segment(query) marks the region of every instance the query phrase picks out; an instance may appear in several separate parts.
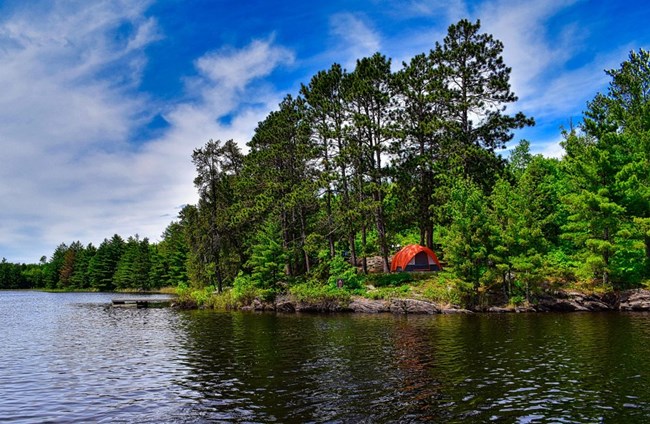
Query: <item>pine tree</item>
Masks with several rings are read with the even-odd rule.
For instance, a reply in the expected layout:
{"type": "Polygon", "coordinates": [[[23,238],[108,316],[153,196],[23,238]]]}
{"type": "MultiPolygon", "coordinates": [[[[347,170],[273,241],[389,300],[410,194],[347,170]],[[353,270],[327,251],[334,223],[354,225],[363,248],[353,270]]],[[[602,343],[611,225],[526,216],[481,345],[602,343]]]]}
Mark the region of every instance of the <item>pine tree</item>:
{"type": "Polygon", "coordinates": [[[448,206],[452,221],[445,238],[445,257],[458,275],[466,281],[472,282],[476,290],[485,282],[484,277],[489,277],[489,258],[493,253],[493,243],[495,232],[495,224],[489,212],[488,205],[488,199],[476,185],[469,180],[458,179],[453,188],[448,206]]]}
{"type": "Polygon", "coordinates": [[[504,113],[507,105],[516,101],[517,97],[511,90],[509,81],[511,69],[505,65],[502,54],[504,44],[489,34],[480,33],[480,21],[472,23],[464,19],[455,24],[451,25],[442,45],[437,43],[431,54],[441,63],[440,70],[443,79],[446,141],[445,150],[448,157],[448,168],[460,165],[465,176],[473,179],[487,193],[504,165],[503,160],[495,154],[496,150],[503,148],[513,137],[512,130],[535,124],[532,118],[528,118],[521,112],[511,115],[504,113]]]}

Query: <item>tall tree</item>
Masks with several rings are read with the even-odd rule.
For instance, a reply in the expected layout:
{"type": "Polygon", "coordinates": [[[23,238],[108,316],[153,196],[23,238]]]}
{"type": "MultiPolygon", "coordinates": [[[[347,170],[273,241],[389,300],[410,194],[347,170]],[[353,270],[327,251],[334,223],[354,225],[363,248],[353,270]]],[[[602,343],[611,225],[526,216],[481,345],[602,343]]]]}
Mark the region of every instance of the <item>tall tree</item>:
{"type": "Polygon", "coordinates": [[[415,201],[412,220],[417,223],[420,233],[420,244],[433,248],[433,214],[432,207],[435,185],[439,183],[440,161],[442,157],[442,138],[445,118],[443,105],[444,91],[443,80],[440,70],[439,55],[431,54],[420,54],[411,59],[409,63],[404,63],[403,68],[395,76],[396,97],[400,107],[395,110],[395,121],[399,129],[399,135],[393,148],[396,162],[395,178],[400,187],[399,193],[403,203],[415,201]]]}
{"type": "Polygon", "coordinates": [[[473,23],[464,19],[455,24],[451,25],[442,45],[437,43],[431,54],[441,63],[440,69],[443,77],[446,129],[447,135],[445,148],[451,156],[451,162],[448,166],[455,164],[461,166],[465,175],[471,178],[487,192],[494,182],[499,171],[503,166],[503,160],[495,154],[495,150],[503,148],[513,137],[512,130],[535,124],[533,120],[520,112],[512,115],[505,113],[506,107],[518,99],[512,91],[509,80],[511,69],[505,65],[502,54],[504,44],[489,34],[480,32],[480,21],[473,23]]]}
{"type": "Polygon", "coordinates": [[[195,218],[194,224],[202,229],[196,235],[198,239],[194,246],[200,249],[195,252],[194,257],[204,269],[203,275],[207,276],[207,284],[216,286],[221,293],[225,279],[234,278],[234,273],[229,270],[229,255],[234,252],[229,248],[236,236],[231,232],[229,208],[234,204],[234,185],[233,180],[239,173],[243,165],[243,156],[234,141],[230,140],[223,144],[220,140],[215,141],[211,140],[204,147],[194,150],[192,157],[197,173],[194,183],[199,192],[198,214],[195,218]]]}
{"type": "Polygon", "coordinates": [[[472,282],[477,291],[484,282],[489,270],[489,258],[494,252],[493,248],[495,231],[495,223],[489,211],[488,204],[488,198],[484,195],[479,187],[470,180],[458,179],[451,192],[450,201],[448,205],[452,221],[445,238],[445,256],[457,274],[466,281],[472,282]]]}
{"type": "Polygon", "coordinates": [[[642,49],[630,52],[628,59],[621,64],[620,68],[605,71],[612,78],[606,94],[596,94],[593,101],[589,102],[584,123],[584,130],[586,134],[617,149],[611,157],[617,163],[615,171],[616,190],[621,196],[620,202],[626,211],[626,216],[635,223],[635,231],[645,243],[645,276],[650,276],[650,52],[642,49]]]}
{"type": "Polygon", "coordinates": [[[110,240],[105,238],[97,250],[97,252],[90,261],[88,270],[90,278],[91,287],[99,291],[110,291],[114,290],[115,286],[113,279],[119,261],[124,251],[125,243],[121,236],[116,234],[110,240]]]}
{"type": "Polygon", "coordinates": [[[343,230],[346,234],[353,262],[356,262],[355,233],[352,215],[347,212],[351,209],[349,173],[349,165],[345,158],[344,151],[346,146],[345,133],[346,118],[345,99],[345,85],[344,80],[347,75],[339,64],[333,64],[329,70],[318,72],[311,80],[307,86],[303,85],[300,91],[305,100],[307,118],[317,145],[320,162],[319,184],[325,191],[325,211],[326,217],[325,236],[328,241],[330,258],[335,257],[335,242],[336,238],[335,215],[339,215],[343,230]],[[338,193],[341,198],[336,204],[334,197],[338,193]],[[338,211],[333,210],[338,203],[340,207],[338,211]]]}
{"type": "Polygon", "coordinates": [[[271,112],[267,118],[259,124],[252,139],[248,144],[251,150],[246,159],[251,184],[247,190],[249,195],[255,197],[257,221],[262,222],[267,214],[275,215],[280,223],[283,246],[286,252],[285,274],[294,276],[301,268],[308,273],[312,264],[308,249],[305,248],[310,216],[317,204],[316,195],[318,185],[313,161],[318,157],[318,148],[313,143],[308,122],[305,118],[304,100],[288,96],[279,104],[279,110],[271,112]]]}
{"type": "Polygon", "coordinates": [[[45,267],[45,284],[48,289],[54,289],[59,286],[59,282],[61,271],[65,261],[65,257],[68,247],[65,243],[61,243],[55,250],[50,260],[45,267]]]}
{"type": "Polygon", "coordinates": [[[386,191],[385,180],[388,174],[388,168],[385,162],[385,156],[389,151],[389,146],[394,134],[394,130],[391,115],[393,84],[391,69],[391,60],[376,52],[373,56],[364,58],[358,60],[354,71],[350,75],[350,88],[348,92],[348,100],[352,115],[352,123],[355,130],[349,135],[354,138],[360,155],[360,168],[357,172],[358,191],[369,193],[371,202],[369,209],[373,212],[375,223],[384,273],[389,271],[388,252],[388,240],[384,202],[386,191]],[[366,171],[366,175],[361,174],[362,169],[366,171]]]}
{"type": "Polygon", "coordinates": [[[611,263],[613,256],[621,247],[617,234],[621,227],[622,220],[625,210],[620,204],[615,184],[615,175],[620,166],[615,159],[616,137],[605,137],[600,140],[590,136],[578,134],[574,131],[566,133],[563,143],[566,153],[563,163],[567,172],[572,178],[572,191],[565,197],[570,211],[569,222],[565,228],[565,237],[569,238],[580,248],[585,248],[585,262],[596,276],[600,277],[604,285],[609,284],[612,270],[611,263]]]}

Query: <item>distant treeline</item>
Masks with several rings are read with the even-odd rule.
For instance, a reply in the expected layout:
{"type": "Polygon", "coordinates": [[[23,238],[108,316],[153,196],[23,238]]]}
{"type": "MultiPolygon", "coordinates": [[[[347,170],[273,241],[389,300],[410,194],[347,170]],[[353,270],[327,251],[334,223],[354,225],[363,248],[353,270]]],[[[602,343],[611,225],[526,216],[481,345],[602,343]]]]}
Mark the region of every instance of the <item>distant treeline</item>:
{"type": "Polygon", "coordinates": [[[151,244],[146,238],[141,240],[138,236],[130,237],[125,241],[121,236],[115,235],[110,239],[105,239],[98,248],[91,244],[84,246],[78,240],[68,245],[64,243],[58,246],[50,259],[43,257],[39,264],[21,265],[8,263],[5,259],[0,265],[0,289],[41,288],[55,290],[83,290],[108,291],[125,289],[150,290],[166,286],[176,286],[182,283],[188,283],[185,268],[185,243],[181,241],[178,246],[171,246],[174,242],[173,232],[177,225],[171,224],[164,234],[165,240],[157,244],[151,244]]]}
{"type": "Polygon", "coordinates": [[[432,247],[447,264],[447,284],[475,294],[499,289],[511,297],[523,296],[548,281],[577,282],[615,288],[638,286],[650,277],[650,54],[643,50],[632,53],[619,69],[607,71],[611,79],[608,91],[589,101],[582,125],[562,131],[565,154],[561,160],[530,154],[528,141],[521,141],[506,160],[497,153],[514,137],[512,131],[534,123],[521,113],[510,113],[517,98],[509,86],[510,69],[503,63],[503,43],[480,31],[480,23],[463,20],[449,27],[447,36],[430,51],[416,56],[394,73],[389,59],[379,53],[359,60],[351,73],[337,65],[316,74],[296,97],[289,95],[258,125],[244,155],[234,141],[210,141],[193,152],[199,203],[186,206],[156,244],[134,238],[112,237],[97,248],[76,243],[59,246],[50,260],[18,271],[6,264],[2,265],[34,286],[95,289],[140,288],[187,284],[198,288],[212,286],[219,290],[227,286],[274,294],[297,284],[328,285],[342,275],[361,284],[371,255],[380,257],[384,272],[397,246],[415,242],[432,247]]]}

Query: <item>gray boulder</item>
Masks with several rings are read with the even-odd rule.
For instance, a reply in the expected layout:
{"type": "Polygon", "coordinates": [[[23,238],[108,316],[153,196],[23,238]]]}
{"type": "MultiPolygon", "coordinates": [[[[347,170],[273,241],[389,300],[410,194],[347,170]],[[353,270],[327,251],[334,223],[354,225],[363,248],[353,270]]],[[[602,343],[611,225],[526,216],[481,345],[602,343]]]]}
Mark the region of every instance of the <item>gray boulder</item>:
{"type": "Polygon", "coordinates": [[[650,290],[642,289],[635,289],[621,292],[619,300],[619,309],[623,311],[650,311],[650,290]]]}

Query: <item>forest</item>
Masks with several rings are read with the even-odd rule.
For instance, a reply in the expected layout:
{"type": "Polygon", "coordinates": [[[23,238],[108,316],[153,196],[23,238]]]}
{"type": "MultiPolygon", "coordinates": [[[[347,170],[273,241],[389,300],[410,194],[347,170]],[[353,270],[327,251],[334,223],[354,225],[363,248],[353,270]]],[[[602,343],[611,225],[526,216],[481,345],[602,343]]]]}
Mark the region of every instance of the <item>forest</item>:
{"type": "Polygon", "coordinates": [[[514,131],[534,124],[533,118],[516,111],[517,95],[511,91],[509,67],[504,63],[502,42],[481,31],[480,21],[462,20],[450,26],[445,39],[394,70],[391,59],[379,53],[359,59],[351,72],[336,64],[316,74],[259,123],[244,152],[235,140],[210,140],[192,153],[198,202],[185,207],[154,244],[146,238],[111,236],[97,247],[76,242],[59,245],[50,258],[43,257],[38,265],[0,263],[0,288],[44,288],[56,290],[151,290],[168,286],[205,293],[226,292],[239,299],[270,298],[282,293],[362,293],[368,284],[408,292],[405,282],[424,279],[430,299],[477,302],[488,293],[498,293],[513,303],[528,301],[540,290],[556,285],[592,290],[617,290],[647,285],[650,278],[650,52],[632,51],[619,68],[606,71],[610,81],[606,92],[595,94],[578,125],[560,129],[564,154],[560,160],[531,154],[529,140],[520,140],[505,159],[500,152],[513,143],[514,131]],[[445,271],[424,277],[388,273],[390,258],[402,245],[418,243],[432,248],[443,262],[445,271]],[[371,259],[381,273],[369,273],[371,259]],[[336,288],[338,278],[346,282],[343,289],[336,288]]]}

